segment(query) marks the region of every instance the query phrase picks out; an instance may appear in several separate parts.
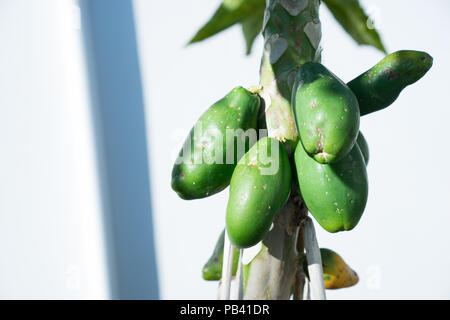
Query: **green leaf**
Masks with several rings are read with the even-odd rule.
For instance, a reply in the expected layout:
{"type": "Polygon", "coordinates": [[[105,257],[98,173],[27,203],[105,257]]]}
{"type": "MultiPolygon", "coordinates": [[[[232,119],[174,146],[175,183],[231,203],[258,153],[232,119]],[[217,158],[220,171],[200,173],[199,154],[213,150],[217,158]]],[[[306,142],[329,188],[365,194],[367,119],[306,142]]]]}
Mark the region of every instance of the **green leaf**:
{"type": "Polygon", "coordinates": [[[189,42],[189,44],[201,41],[210,37],[238,23],[242,23],[256,16],[262,16],[265,8],[265,0],[224,0],[220,6],[209,20],[196,34],[189,42]]]}
{"type": "Polygon", "coordinates": [[[378,33],[374,28],[368,28],[369,19],[361,7],[358,0],[323,0],[323,1],[336,19],[352,38],[359,44],[365,44],[370,45],[380,50],[385,53],[387,53],[378,33]]]}
{"type": "Polygon", "coordinates": [[[260,15],[256,15],[249,18],[241,23],[244,37],[246,44],[246,53],[248,56],[251,52],[252,47],[254,42],[256,38],[260,33],[262,28],[263,20],[263,16],[262,14],[260,15]]]}

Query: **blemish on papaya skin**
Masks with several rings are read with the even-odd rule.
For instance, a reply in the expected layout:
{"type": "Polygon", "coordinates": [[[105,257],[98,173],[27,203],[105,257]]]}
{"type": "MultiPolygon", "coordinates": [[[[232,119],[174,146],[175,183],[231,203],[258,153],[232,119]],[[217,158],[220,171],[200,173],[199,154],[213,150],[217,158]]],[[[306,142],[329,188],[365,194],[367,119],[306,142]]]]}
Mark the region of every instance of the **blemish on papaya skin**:
{"type": "Polygon", "coordinates": [[[385,74],[386,74],[388,80],[392,80],[397,78],[401,76],[401,74],[397,72],[398,73],[393,73],[390,69],[386,69],[388,70],[385,70],[385,74]]]}
{"type": "Polygon", "coordinates": [[[253,167],[255,167],[257,164],[257,160],[255,159],[251,159],[248,164],[248,166],[253,167]]]}
{"type": "MultiPolygon", "coordinates": [[[[329,154],[326,152],[319,152],[319,154],[318,152],[314,158],[317,159],[317,158],[322,159],[326,161],[328,158],[329,154]]],[[[331,181],[330,177],[329,179],[328,177],[328,181],[331,181]]]]}
{"type": "Polygon", "coordinates": [[[208,147],[208,141],[203,141],[200,145],[202,149],[204,149],[208,147]]]}
{"type": "Polygon", "coordinates": [[[318,133],[318,134],[320,137],[324,137],[324,135],[322,129],[319,127],[316,128],[316,129],[318,133]]]}
{"type": "Polygon", "coordinates": [[[310,107],[312,108],[310,109],[315,109],[316,108],[318,104],[317,105],[317,101],[314,101],[312,102],[310,107]]]}
{"type": "Polygon", "coordinates": [[[317,149],[318,153],[322,153],[323,151],[323,145],[322,141],[318,141],[316,144],[317,149]]]}

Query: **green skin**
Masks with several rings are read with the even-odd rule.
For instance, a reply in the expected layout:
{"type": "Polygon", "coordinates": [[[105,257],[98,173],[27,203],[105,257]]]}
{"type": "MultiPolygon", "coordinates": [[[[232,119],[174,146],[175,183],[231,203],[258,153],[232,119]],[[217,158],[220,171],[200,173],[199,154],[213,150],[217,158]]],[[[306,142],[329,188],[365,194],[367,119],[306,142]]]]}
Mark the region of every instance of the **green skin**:
{"type": "MultiPolygon", "coordinates": [[[[217,242],[212,255],[204,266],[202,270],[202,276],[204,280],[213,281],[219,281],[222,277],[223,258],[224,246],[224,242],[225,230],[223,230],[217,242]]],[[[233,260],[232,275],[235,276],[237,271],[239,258],[239,249],[235,248],[233,250],[233,260]]]]}
{"type": "Polygon", "coordinates": [[[274,139],[265,137],[259,140],[238,163],[232,177],[230,185],[230,194],[228,202],[226,217],[226,227],[231,243],[239,248],[248,248],[260,242],[269,230],[275,214],[286,202],[290,193],[292,181],[292,175],[289,160],[283,145],[274,139]],[[264,174],[270,168],[275,168],[271,174],[264,174]]]}
{"type": "Polygon", "coordinates": [[[320,225],[326,230],[330,232],[335,232],[353,229],[359,221],[363,213],[367,201],[368,191],[368,183],[365,162],[362,154],[357,144],[353,148],[341,161],[331,164],[320,164],[312,159],[305,151],[300,143],[295,150],[295,162],[298,175],[298,179],[301,195],[308,209],[320,225]]]}
{"type": "MultiPolygon", "coordinates": [[[[237,142],[243,137],[235,138],[227,144],[226,133],[228,129],[241,129],[245,131],[249,129],[257,129],[258,114],[260,105],[260,99],[258,95],[252,93],[241,87],[236,87],[222,99],[210,107],[200,118],[192,129],[184,144],[185,147],[191,145],[190,152],[180,164],[175,164],[172,173],[172,187],[182,199],[188,200],[204,198],[219,192],[228,186],[235,166],[240,157],[237,157],[237,142]],[[222,151],[221,161],[215,161],[215,152],[216,148],[222,151]],[[224,139],[215,139],[215,132],[219,132],[224,139]],[[234,161],[227,161],[227,154],[234,155],[234,161]],[[195,128],[202,128],[202,134],[195,134],[195,128]]],[[[241,156],[250,148],[249,139],[241,156]]],[[[179,156],[183,155],[182,149],[179,156]]]]}
{"type": "Polygon", "coordinates": [[[360,131],[358,135],[356,143],[357,143],[363,156],[366,166],[368,165],[370,157],[369,148],[369,147],[366,140],[361,131],[360,131]]]}
{"type": "Polygon", "coordinates": [[[425,75],[425,74],[431,67],[433,62],[433,58],[425,52],[406,50],[401,50],[388,55],[373,67],[348,83],[348,85],[357,97],[359,104],[361,116],[386,108],[394,102],[405,87],[415,82],[425,75]]]}
{"type": "Polygon", "coordinates": [[[297,74],[293,92],[293,103],[296,122],[302,144],[310,156],[318,162],[323,164],[336,162],[343,158],[352,148],[358,135],[360,114],[357,100],[350,88],[320,63],[310,62],[303,65],[299,70],[297,74]]]}

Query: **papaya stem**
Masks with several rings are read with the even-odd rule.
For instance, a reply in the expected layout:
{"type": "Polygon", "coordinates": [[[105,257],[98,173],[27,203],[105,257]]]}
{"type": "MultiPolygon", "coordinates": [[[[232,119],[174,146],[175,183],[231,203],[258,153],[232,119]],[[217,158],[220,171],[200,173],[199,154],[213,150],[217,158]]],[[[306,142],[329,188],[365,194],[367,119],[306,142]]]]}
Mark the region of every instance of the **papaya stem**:
{"type": "MultiPolygon", "coordinates": [[[[296,72],[301,65],[310,61],[320,61],[320,53],[321,27],[319,17],[320,0],[267,0],[262,30],[264,38],[264,46],[260,72],[260,84],[263,88],[259,93],[263,100],[266,107],[265,118],[269,137],[275,138],[286,143],[287,149],[293,149],[298,141],[298,132],[296,127],[291,105],[291,94],[296,72]]],[[[303,234],[297,235],[298,228],[307,215],[306,211],[297,189],[293,186],[290,198],[284,208],[279,211],[275,217],[272,229],[263,240],[263,250],[254,262],[250,265],[244,299],[289,299],[295,285],[296,275],[302,276],[302,267],[299,263],[298,254],[303,254],[303,248],[297,248],[297,237],[303,234]]]]}

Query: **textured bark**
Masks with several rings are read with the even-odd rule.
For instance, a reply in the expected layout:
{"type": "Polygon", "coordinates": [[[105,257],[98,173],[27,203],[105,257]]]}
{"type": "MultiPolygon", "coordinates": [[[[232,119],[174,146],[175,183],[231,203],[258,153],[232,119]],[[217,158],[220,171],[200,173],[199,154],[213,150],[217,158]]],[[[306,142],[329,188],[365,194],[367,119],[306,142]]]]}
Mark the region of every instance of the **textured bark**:
{"type": "MultiPolygon", "coordinates": [[[[298,134],[293,115],[291,104],[292,87],[294,82],[297,69],[304,63],[310,61],[320,61],[320,47],[321,31],[318,13],[320,0],[268,0],[263,22],[264,48],[260,72],[262,89],[260,94],[263,98],[266,109],[266,122],[269,136],[286,143],[287,149],[294,148],[298,140],[298,134]]],[[[263,248],[247,267],[245,292],[244,299],[289,299],[293,291],[297,292],[296,299],[300,294],[301,280],[304,276],[301,264],[303,256],[303,245],[296,240],[303,237],[301,230],[302,222],[307,216],[307,212],[294,181],[291,195],[285,207],[280,210],[275,217],[273,227],[263,241],[263,248]]]]}
{"type": "Polygon", "coordinates": [[[307,61],[320,61],[320,46],[321,32],[320,21],[318,17],[319,0],[293,0],[289,1],[277,0],[268,0],[263,22],[264,48],[260,73],[261,78],[260,83],[263,88],[261,93],[267,106],[266,117],[268,135],[278,139],[283,142],[287,140],[295,143],[298,139],[298,134],[291,107],[291,92],[297,69],[307,61]]]}

